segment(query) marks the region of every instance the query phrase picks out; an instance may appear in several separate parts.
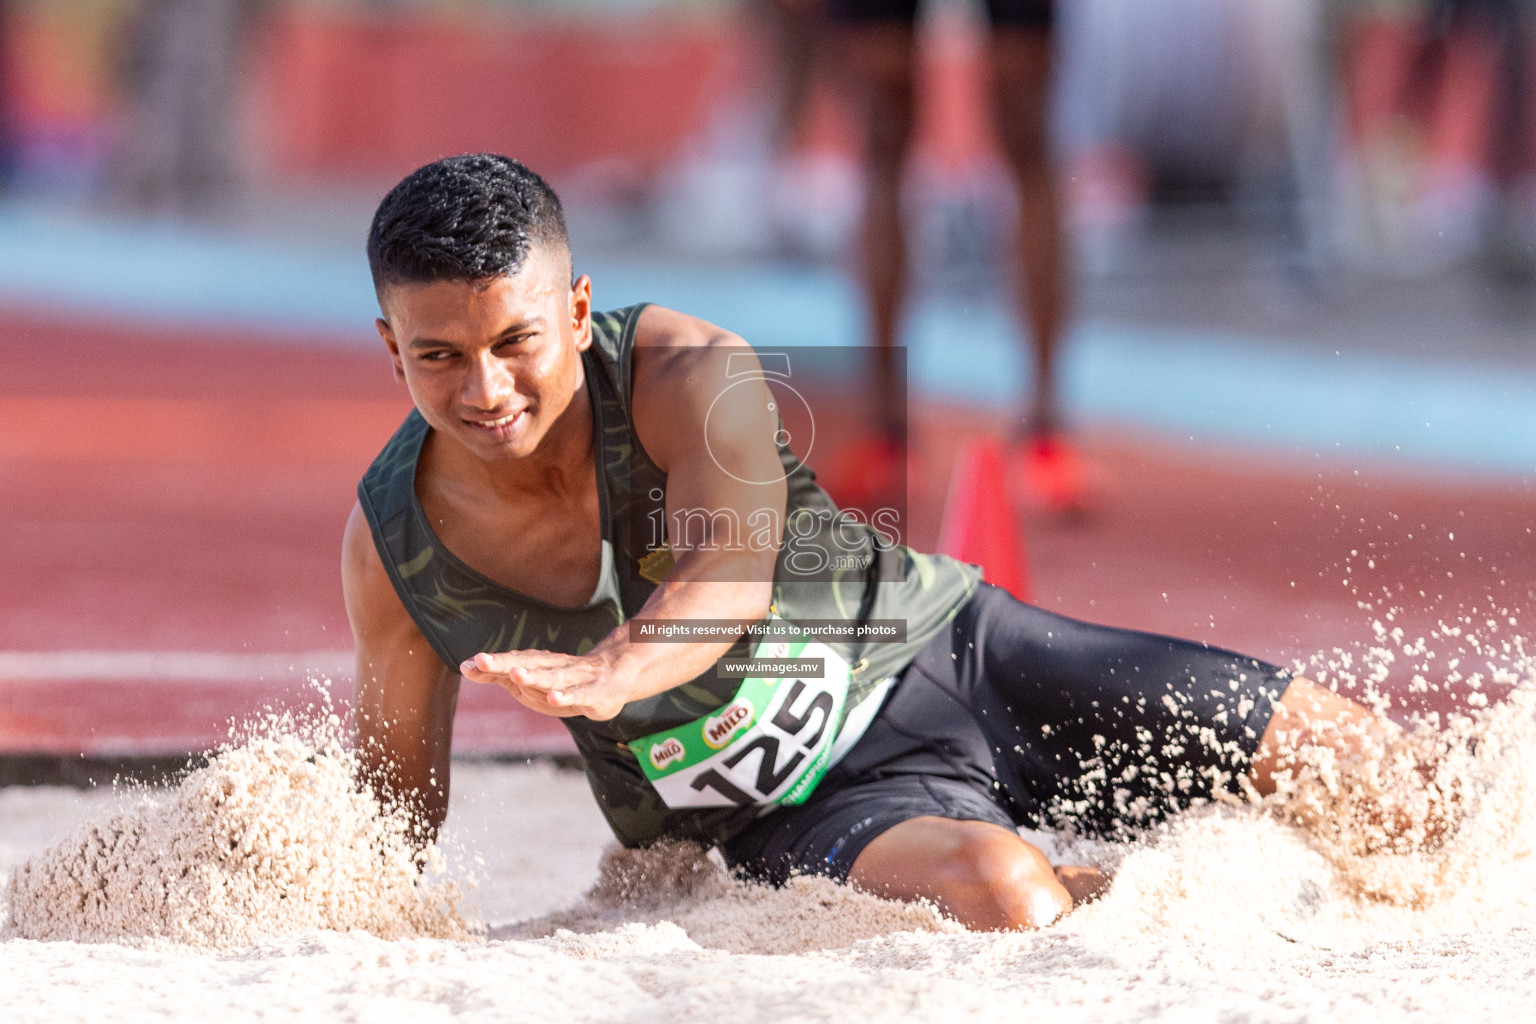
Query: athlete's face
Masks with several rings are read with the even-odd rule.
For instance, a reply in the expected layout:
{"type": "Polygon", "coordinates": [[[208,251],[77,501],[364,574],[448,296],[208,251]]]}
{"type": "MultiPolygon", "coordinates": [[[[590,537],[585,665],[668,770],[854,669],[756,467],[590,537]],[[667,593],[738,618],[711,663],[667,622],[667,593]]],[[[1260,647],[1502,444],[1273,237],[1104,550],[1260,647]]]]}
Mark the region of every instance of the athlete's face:
{"type": "Polygon", "coordinates": [[[375,323],[392,355],[396,377],[406,384],[416,407],[431,426],[485,460],[519,459],[531,455],[564,413],[584,380],[580,353],[590,345],[590,281],[584,276],[571,285],[568,255],[541,245],[532,251],[517,274],[483,281],[452,281],[390,285],[380,297],[384,317],[375,323]]]}

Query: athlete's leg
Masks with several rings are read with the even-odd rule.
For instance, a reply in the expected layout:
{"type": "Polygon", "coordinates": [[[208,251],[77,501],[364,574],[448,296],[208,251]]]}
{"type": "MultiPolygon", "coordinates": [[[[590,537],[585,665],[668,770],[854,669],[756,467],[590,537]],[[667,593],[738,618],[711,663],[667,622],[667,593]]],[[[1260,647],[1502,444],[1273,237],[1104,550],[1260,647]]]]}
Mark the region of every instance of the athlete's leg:
{"type": "MultiPolygon", "coordinates": [[[[928,899],[968,928],[980,930],[1027,929],[1045,927],[1073,908],[1074,899],[1043,854],[1014,831],[989,822],[952,820],[938,817],[915,817],[888,829],[867,845],[854,863],[848,880],[863,890],[898,900],[928,899]]],[[[1069,878],[1080,887],[1089,868],[1072,869],[1069,878]]]]}
{"type": "Polygon", "coordinates": [[[1019,483],[1027,502],[1048,512],[1071,515],[1082,512],[1088,505],[1086,468],[1062,427],[1058,359],[1069,307],[1069,262],[1060,191],[1049,143],[1050,90],[1053,67],[1048,0],[994,0],[989,4],[995,21],[989,49],[998,137],[1014,177],[1019,203],[1015,265],[1019,273],[1015,291],[1030,338],[1033,373],[1033,393],[1021,412],[1018,458],[1019,483]]]}
{"type": "MultiPolygon", "coordinates": [[[[957,617],[953,675],[962,687],[956,699],[972,710],[988,739],[998,781],[1020,823],[1067,827],[1090,834],[1121,835],[1211,794],[1214,786],[1236,794],[1290,675],[1277,667],[1199,643],[1074,620],[1021,602],[997,588],[983,585],[963,616],[957,617]]],[[[920,656],[915,665],[940,675],[944,668],[920,656]]]]}
{"type": "Polygon", "coordinates": [[[1395,724],[1367,707],[1272,665],[1189,641],[1079,622],[1026,605],[993,588],[982,588],[977,613],[957,622],[968,635],[958,656],[958,679],[979,681],[967,697],[1000,756],[995,772],[1002,788],[1020,807],[1039,806],[1045,819],[1108,835],[1152,821],[1220,789],[1273,795],[1285,774],[1322,773],[1360,843],[1371,848],[1402,850],[1437,843],[1454,829],[1459,799],[1455,783],[1438,778],[1438,753],[1410,740],[1395,724]]]}
{"type": "MultiPolygon", "coordinates": [[[[1134,826],[1210,794],[1212,781],[1246,773],[1257,792],[1274,793],[1277,773],[1296,768],[1307,747],[1326,746],[1349,758],[1393,728],[1369,710],[1305,679],[1290,679],[1272,666],[1187,641],[1078,622],[1024,604],[993,588],[983,588],[973,607],[957,618],[953,651],[924,652],[914,669],[943,689],[946,661],[954,665],[955,697],[973,708],[1000,755],[997,776],[1019,807],[1041,806],[1069,825],[1110,833],[1120,824],[1134,826]],[[1095,786],[1079,787],[1073,776],[1099,776],[1095,786]]],[[[916,817],[885,830],[855,859],[849,880],[870,891],[900,899],[929,898],[971,928],[1023,928],[1043,926],[1104,888],[1104,875],[1089,867],[1052,867],[1039,850],[1000,824],[916,817]]]]}
{"type": "Polygon", "coordinates": [[[1059,190],[1049,146],[1050,87],[1053,68],[1051,35],[1047,29],[1000,25],[993,29],[989,51],[998,139],[1016,181],[1020,212],[1017,227],[1018,293],[1033,348],[1034,392],[1024,421],[1034,433],[1051,433],[1059,428],[1057,361],[1068,301],[1066,244],[1059,190]]]}
{"type": "Polygon", "coordinates": [[[970,928],[1038,928],[1103,891],[1105,875],[1089,866],[1053,866],[1012,828],[1017,824],[1073,824],[1083,831],[1115,835],[1210,795],[1215,785],[1240,793],[1242,777],[1261,793],[1274,793],[1277,775],[1299,764],[1310,743],[1346,753],[1368,750],[1373,736],[1389,736],[1396,728],[1355,703],[1262,662],[1188,641],[1079,622],[1025,604],[985,584],[947,631],[926,645],[906,670],[870,729],[805,805],[777,810],[722,847],[732,866],[777,885],[796,872],[828,875],[892,899],[930,899],[970,928]]]}
{"type": "Polygon", "coordinates": [[[1248,778],[1260,795],[1272,795],[1277,789],[1277,775],[1300,767],[1299,758],[1307,747],[1328,747],[1345,758],[1356,758],[1396,729],[1394,725],[1364,706],[1302,677],[1296,677],[1277,703],[1253,758],[1248,778]]]}
{"type": "MultiPolygon", "coordinates": [[[[1332,801],[1326,825],[1329,833],[1359,851],[1433,849],[1455,831],[1462,806],[1458,780],[1440,777],[1441,751],[1406,736],[1396,724],[1360,704],[1305,679],[1296,678],[1278,703],[1254,757],[1248,781],[1261,796],[1275,794],[1283,776],[1314,772],[1325,776],[1332,801]]],[[[1315,818],[1316,810],[1303,801],[1299,808],[1285,808],[1310,828],[1323,823],[1315,818]]]]}
{"type": "Polygon", "coordinates": [[[912,134],[914,115],[915,33],[911,19],[881,18],[842,22],[836,28],[837,66],[864,123],[865,193],[859,243],[859,271],[868,311],[875,359],[877,413],[882,431],[900,438],[905,422],[904,397],[894,385],[897,331],[907,292],[908,268],[901,205],[902,167],[912,134]]]}

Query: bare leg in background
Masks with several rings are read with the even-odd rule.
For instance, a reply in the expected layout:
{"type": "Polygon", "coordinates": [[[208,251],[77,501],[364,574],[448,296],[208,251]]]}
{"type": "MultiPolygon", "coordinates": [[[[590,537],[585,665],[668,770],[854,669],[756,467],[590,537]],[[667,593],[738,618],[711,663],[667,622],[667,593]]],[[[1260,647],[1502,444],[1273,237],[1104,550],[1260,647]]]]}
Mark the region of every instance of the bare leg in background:
{"type": "Polygon", "coordinates": [[[903,439],[906,417],[905,396],[896,389],[895,356],[900,318],[905,308],[908,286],[907,251],[901,204],[903,168],[914,127],[914,84],[917,54],[914,28],[909,23],[894,21],[843,25],[836,37],[839,68],[864,124],[865,196],[859,243],[858,269],[866,298],[875,363],[876,416],[879,429],[889,437],[903,439]]]}
{"type": "Polygon", "coordinates": [[[1049,130],[1050,89],[1053,67],[1051,36],[1047,31],[1004,27],[992,31],[989,52],[997,136],[1016,183],[1019,205],[1016,254],[1018,274],[1017,293],[1022,321],[1027,325],[1032,353],[1033,393],[1023,415],[1023,425],[1029,434],[1051,434],[1061,429],[1057,359],[1069,302],[1065,235],[1059,186],[1050,151],[1049,130]]]}

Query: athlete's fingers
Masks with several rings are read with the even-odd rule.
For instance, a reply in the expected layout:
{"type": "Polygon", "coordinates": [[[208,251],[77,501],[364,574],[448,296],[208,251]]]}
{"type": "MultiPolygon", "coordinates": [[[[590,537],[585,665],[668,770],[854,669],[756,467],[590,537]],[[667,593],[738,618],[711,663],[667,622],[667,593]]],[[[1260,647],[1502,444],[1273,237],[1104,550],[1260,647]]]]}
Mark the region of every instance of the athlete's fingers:
{"type": "Polygon", "coordinates": [[[515,674],[518,678],[505,674],[498,676],[492,681],[506,690],[520,703],[537,713],[565,718],[582,712],[554,705],[549,699],[549,695],[546,691],[525,685],[520,680],[525,674],[520,668],[515,674]]]}
{"type": "MultiPolygon", "coordinates": [[[[617,713],[617,709],[610,711],[571,695],[563,695],[563,700],[552,700],[546,699],[535,702],[531,699],[524,703],[542,713],[557,717],[587,717],[596,720],[605,720],[612,717],[617,713]]],[[[549,694],[537,692],[537,698],[549,698],[549,694]]]]}
{"type": "Polygon", "coordinates": [[[601,678],[596,675],[591,664],[581,658],[547,652],[524,651],[499,654],[480,653],[460,665],[460,673],[469,681],[498,685],[512,693],[519,702],[540,713],[562,717],[583,716],[602,721],[614,717],[623,706],[623,700],[606,699],[601,678]]]}
{"type": "Polygon", "coordinates": [[[460,674],[472,681],[486,683],[500,683],[506,678],[523,685],[538,685],[529,669],[537,670],[543,667],[539,661],[551,666],[559,663],[546,658],[530,657],[528,652],[510,652],[502,654],[480,653],[460,664],[460,674]]]}
{"type": "Polygon", "coordinates": [[[461,663],[461,670],[478,669],[483,672],[494,673],[504,673],[513,668],[541,667],[562,665],[570,660],[570,656],[540,651],[511,651],[499,653],[479,653],[461,663]]]}
{"type": "Polygon", "coordinates": [[[540,693],[546,698],[557,689],[570,684],[570,680],[566,677],[566,673],[556,670],[523,667],[523,665],[508,671],[507,675],[519,685],[540,693]]]}
{"type": "Polygon", "coordinates": [[[554,707],[544,699],[545,695],[540,691],[529,690],[517,687],[508,687],[509,692],[524,706],[537,713],[554,717],[573,717],[580,712],[564,708],[554,707]]]}
{"type": "Polygon", "coordinates": [[[597,685],[597,681],[590,680],[573,684],[568,682],[562,688],[549,690],[539,694],[551,709],[549,713],[562,716],[581,716],[600,721],[613,718],[623,709],[625,702],[607,687],[597,685]]]}
{"type": "Polygon", "coordinates": [[[543,690],[542,695],[552,706],[568,708],[591,708],[595,700],[601,696],[602,690],[590,680],[583,681],[567,678],[563,680],[551,680],[549,688],[543,690]]]}
{"type": "Polygon", "coordinates": [[[506,656],[486,653],[478,653],[460,664],[460,674],[476,682],[492,682],[495,675],[505,673],[506,656]]]}
{"type": "Polygon", "coordinates": [[[519,680],[522,684],[548,693],[558,690],[565,691],[587,688],[600,681],[591,664],[580,658],[561,656],[539,663],[520,665],[517,670],[521,673],[519,680]]]}
{"type": "Polygon", "coordinates": [[[472,682],[487,685],[496,685],[506,690],[522,703],[541,713],[552,714],[557,713],[549,706],[536,706],[530,700],[530,695],[537,697],[539,705],[543,704],[543,693],[537,688],[528,686],[529,672],[520,666],[508,666],[505,671],[488,671],[476,662],[488,656],[480,655],[473,659],[467,659],[460,667],[461,675],[472,682]]]}

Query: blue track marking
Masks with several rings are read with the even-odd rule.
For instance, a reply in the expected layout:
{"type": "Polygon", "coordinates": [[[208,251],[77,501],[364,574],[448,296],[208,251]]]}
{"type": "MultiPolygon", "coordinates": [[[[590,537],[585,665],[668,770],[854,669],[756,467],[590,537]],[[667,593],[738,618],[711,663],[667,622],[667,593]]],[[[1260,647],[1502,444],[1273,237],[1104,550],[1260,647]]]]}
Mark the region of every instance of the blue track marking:
{"type": "MultiPolygon", "coordinates": [[[[1326,354],[1269,340],[1090,322],[1077,325],[1067,346],[1062,372],[1069,405],[1077,419],[1145,427],[1206,442],[1257,445],[1291,453],[1354,456],[1433,468],[1525,477],[1536,474],[1536,372],[1363,353],[1326,354]]],[[[213,230],[126,219],[90,219],[17,208],[0,208],[0,300],[140,321],[236,329],[318,344],[378,345],[370,324],[377,312],[360,240],[353,246],[300,245],[213,230]]],[[[607,259],[582,261],[577,268],[591,275],[600,309],[648,299],[711,320],[755,342],[774,345],[857,345],[863,335],[863,317],[856,287],[842,272],[768,264],[699,264],[607,259]]],[[[1002,304],[935,295],[917,298],[908,320],[909,376],[915,395],[1011,408],[1028,382],[1017,325],[1002,304]]]]}
{"type": "Polygon", "coordinates": [[[361,242],[353,249],[309,247],[149,221],[87,219],[13,208],[0,210],[0,299],[101,315],[182,323],[254,327],[288,335],[372,332],[370,324],[377,313],[361,242]]]}

